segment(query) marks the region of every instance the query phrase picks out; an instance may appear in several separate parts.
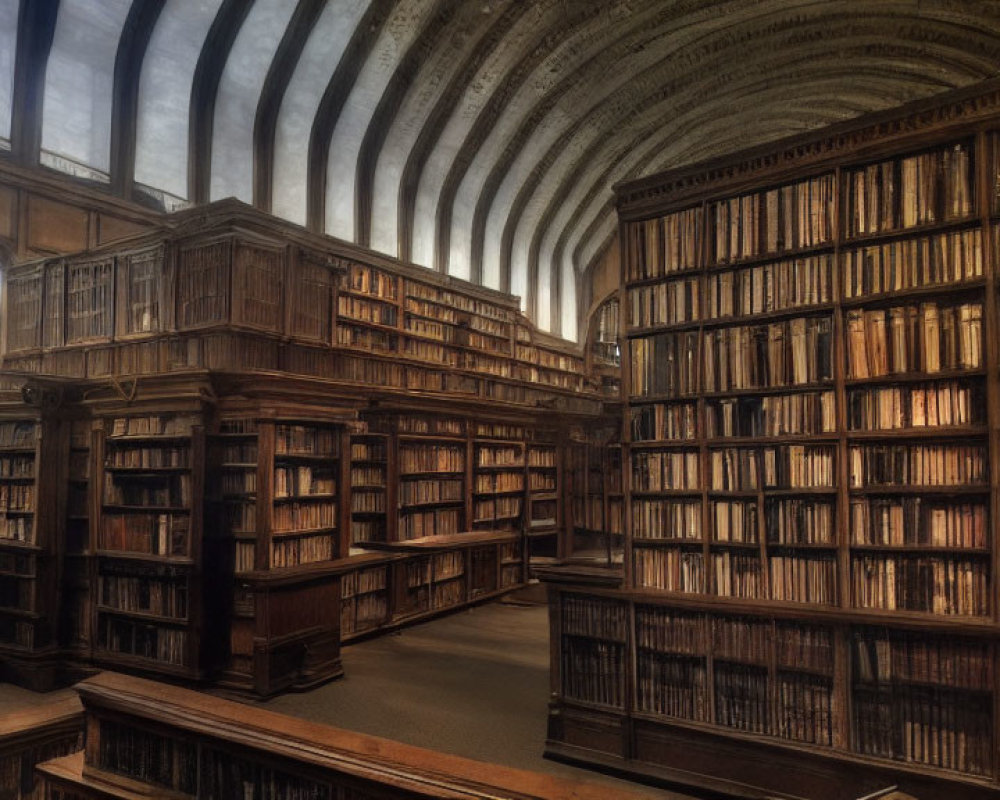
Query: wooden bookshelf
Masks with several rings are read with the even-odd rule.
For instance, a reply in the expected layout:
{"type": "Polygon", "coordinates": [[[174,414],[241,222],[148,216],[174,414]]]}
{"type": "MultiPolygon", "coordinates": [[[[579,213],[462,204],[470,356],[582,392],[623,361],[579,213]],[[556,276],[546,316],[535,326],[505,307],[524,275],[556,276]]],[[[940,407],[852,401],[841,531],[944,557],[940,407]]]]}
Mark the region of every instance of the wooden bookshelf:
{"type": "Polygon", "coordinates": [[[776,796],[856,796],[892,783],[920,797],[990,797],[997,789],[997,558],[998,446],[997,251],[998,123],[995,102],[942,100],[618,187],[622,256],[625,554],[622,573],[599,580],[579,570],[552,570],[555,678],[549,754],[665,776],[720,791],[751,785],[776,796]]]}
{"type": "MultiPolygon", "coordinates": [[[[104,673],[76,687],[85,706],[86,750],[42,763],[38,769],[47,799],[54,800],[96,800],[100,798],[277,796],[291,798],[469,798],[576,798],[590,800],[608,796],[606,787],[487,764],[309,722],[222,699],[124,675],[104,673]]],[[[633,798],[619,789],[616,795],[624,800],[633,798]]]]}
{"type": "Polygon", "coordinates": [[[202,567],[202,500],[205,446],[204,419],[198,409],[142,412],[131,410],[101,418],[95,446],[97,511],[91,542],[96,564],[95,589],[91,605],[95,660],[100,664],[163,671],[191,678],[200,677],[203,667],[200,635],[202,608],[200,582],[197,577],[202,567]]]}
{"type": "MultiPolygon", "coordinates": [[[[40,663],[42,647],[52,664],[78,671],[95,665],[189,681],[219,681],[231,689],[268,695],[339,675],[339,637],[377,631],[498,594],[523,583],[529,503],[527,449],[542,442],[559,466],[529,504],[545,527],[549,554],[558,554],[563,514],[562,443],[569,424],[584,426],[602,411],[600,396],[583,378],[583,351],[533,329],[514,298],[304,231],[235,202],[226,201],[166,218],[146,234],[92,251],[5,267],[1,420],[28,420],[37,427],[33,480],[0,477],[5,504],[10,485],[31,484],[38,510],[20,514],[38,534],[36,542],[11,541],[10,593],[23,591],[28,607],[0,613],[4,665],[40,663]],[[457,535],[468,537],[441,552],[381,553],[388,566],[380,573],[366,547],[457,535]],[[58,387],[62,407],[26,404],[21,392],[40,397],[38,387],[58,387]],[[479,534],[504,536],[503,545],[476,542],[479,534]]],[[[43,674],[25,667],[24,680],[43,674]]]]}
{"type": "Polygon", "coordinates": [[[83,746],[83,708],[77,696],[73,695],[56,700],[43,700],[27,708],[5,713],[0,728],[0,796],[14,800],[43,800],[45,788],[34,773],[37,764],[81,750],[83,746]]]}

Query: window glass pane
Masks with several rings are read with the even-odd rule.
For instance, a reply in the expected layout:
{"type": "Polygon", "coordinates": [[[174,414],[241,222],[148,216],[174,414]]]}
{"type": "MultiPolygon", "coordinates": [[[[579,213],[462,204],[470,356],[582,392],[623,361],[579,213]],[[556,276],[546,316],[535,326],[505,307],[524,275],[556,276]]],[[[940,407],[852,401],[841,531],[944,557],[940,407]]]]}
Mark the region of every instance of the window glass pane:
{"type": "Polygon", "coordinates": [[[257,0],[247,16],[233,45],[220,81],[214,114],[210,195],[212,200],[231,196],[252,203],[253,127],[260,94],[267,72],[296,4],[287,0],[257,0]]]}
{"type": "Polygon", "coordinates": [[[190,98],[194,71],[206,36],[222,0],[167,0],[151,37],[143,62],[139,85],[135,174],[136,181],[168,192],[180,198],[187,198],[188,130],[190,98]]]}
{"type": "Polygon", "coordinates": [[[61,0],[52,47],[47,66],[43,104],[42,149],[58,158],[43,157],[43,163],[68,172],[94,178],[106,177],[109,169],[113,74],[119,39],[130,5],[129,0],[61,0]]]}
{"type": "Polygon", "coordinates": [[[17,29],[19,0],[0,0],[0,141],[0,146],[9,146],[11,117],[11,110],[17,29]]]}
{"type": "Polygon", "coordinates": [[[317,21],[303,50],[282,102],[276,127],[274,176],[272,190],[272,209],[274,214],[298,224],[305,224],[309,134],[322,96],[356,26],[369,4],[368,0],[345,0],[327,5],[317,21]]]}

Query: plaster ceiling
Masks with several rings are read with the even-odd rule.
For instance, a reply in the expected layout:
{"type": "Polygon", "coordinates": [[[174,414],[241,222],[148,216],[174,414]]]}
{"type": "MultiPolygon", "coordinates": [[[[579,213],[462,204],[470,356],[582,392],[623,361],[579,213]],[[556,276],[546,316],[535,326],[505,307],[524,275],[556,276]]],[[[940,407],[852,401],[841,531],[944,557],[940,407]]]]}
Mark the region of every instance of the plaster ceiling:
{"type": "Polygon", "coordinates": [[[0,144],[19,157],[173,207],[233,196],[295,222],[421,265],[515,293],[539,326],[575,339],[581,278],[614,238],[613,184],[993,77],[1000,67],[1000,3],[995,0],[123,0],[0,0],[0,144]],[[34,79],[42,101],[36,150],[17,146],[20,86],[34,79]]]}

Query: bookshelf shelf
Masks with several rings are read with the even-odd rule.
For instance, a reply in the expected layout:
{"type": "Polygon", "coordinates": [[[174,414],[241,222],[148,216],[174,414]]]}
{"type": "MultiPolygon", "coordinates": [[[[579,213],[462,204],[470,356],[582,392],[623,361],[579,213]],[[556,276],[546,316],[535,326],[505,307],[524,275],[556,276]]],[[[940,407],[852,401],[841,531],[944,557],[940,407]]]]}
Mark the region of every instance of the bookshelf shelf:
{"type": "MultiPolygon", "coordinates": [[[[1000,688],[996,674],[998,521],[996,458],[1000,381],[996,368],[998,236],[986,203],[999,185],[1000,123],[991,109],[988,124],[964,129],[927,110],[896,111],[891,124],[866,121],[763,150],[619,186],[623,408],[624,554],[619,585],[598,582],[575,564],[541,572],[551,584],[554,676],[548,752],[640,772],[682,768],[697,785],[833,798],[863,794],[883,776],[920,797],[986,796],[1000,784],[996,751],[1000,688]],[[598,630],[587,650],[566,618],[575,607],[598,630]],[[974,707],[960,673],[971,660],[981,666],[974,707]],[[929,667],[940,670],[934,681],[902,674],[929,667]],[[838,785],[821,777],[842,774],[848,764],[858,772],[838,785]],[[620,624],[626,635],[624,648],[609,631],[620,624]]],[[[573,525],[590,529],[585,491],[572,494],[573,525]]],[[[575,478],[586,486],[586,460],[570,452],[575,478]]]]}

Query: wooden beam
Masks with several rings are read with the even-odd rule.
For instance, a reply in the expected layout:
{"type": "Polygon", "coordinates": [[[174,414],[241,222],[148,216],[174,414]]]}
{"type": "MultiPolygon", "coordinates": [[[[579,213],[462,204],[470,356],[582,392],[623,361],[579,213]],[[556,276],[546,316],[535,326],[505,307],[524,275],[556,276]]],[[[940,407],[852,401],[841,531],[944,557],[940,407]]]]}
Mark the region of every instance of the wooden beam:
{"type": "Polygon", "coordinates": [[[272,203],[274,148],[278,114],[287,88],[306,44],[325,5],[327,0],[299,0],[269,68],[262,90],[255,117],[253,135],[253,203],[255,207],[270,212],[272,203]]]}
{"type": "Polygon", "coordinates": [[[11,133],[11,147],[13,158],[20,163],[30,166],[38,165],[41,139],[43,99],[47,61],[53,40],[60,0],[21,0],[19,8],[12,100],[11,133]]]}
{"type": "Polygon", "coordinates": [[[307,228],[316,232],[325,231],[326,197],[326,180],[330,143],[341,111],[395,4],[392,0],[373,0],[356,27],[324,92],[311,128],[308,147],[307,228]]]}
{"type": "Polygon", "coordinates": [[[132,4],[122,30],[115,59],[112,98],[111,134],[109,170],[112,193],[131,199],[134,178],[138,93],[143,59],[152,33],[166,0],[144,0],[132,4]]]}
{"type": "Polygon", "coordinates": [[[204,42],[194,73],[190,102],[189,121],[188,195],[190,200],[197,204],[207,203],[210,198],[211,156],[215,103],[221,77],[232,46],[255,0],[223,0],[204,42]]]}

